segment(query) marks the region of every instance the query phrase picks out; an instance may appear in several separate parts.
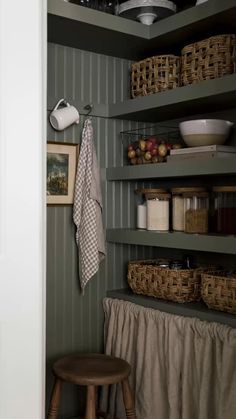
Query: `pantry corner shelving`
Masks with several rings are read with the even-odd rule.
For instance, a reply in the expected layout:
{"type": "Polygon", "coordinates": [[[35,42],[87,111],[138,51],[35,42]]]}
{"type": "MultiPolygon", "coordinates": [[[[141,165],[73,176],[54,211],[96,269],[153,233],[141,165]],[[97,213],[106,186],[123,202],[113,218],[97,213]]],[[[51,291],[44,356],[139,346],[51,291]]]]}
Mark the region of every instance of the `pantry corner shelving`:
{"type": "Polygon", "coordinates": [[[111,167],[106,170],[106,177],[108,181],[125,180],[139,180],[152,179],[175,178],[195,176],[218,176],[219,174],[226,175],[232,175],[236,173],[236,157],[228,157],[226,158],[214,158],[210,160],[199,160],[183,161],[181,164],[177,163],[166,163],[152,164],[116,167],[111,167]]]}
{"type": "Polygon", "coordinates": [[[146,51],[147,43],[149,39],[149,32],[148,28],[140,23],[122,18],[102,12],[60,0],[48,0],[48,40],[51,42],[102,54],[129,59],[137,59],[146,51]]]}
{"type": "Polygon", "coordinates": [[[146,58],[147,56],[179,50],[186,43],[218,33],[220,28],[221,33],[225,32],[227,33],[235,31],[236,5],[234,0],[211,0],[197,7],[192,7],[160,21],[155,23],[149,27],[137,22],[76,5],[62,0],[48,0],[48,41],[60,44],[113,56],[135,60],[146,58]]]}
{"type": "Polygon", "coordinates": [[[115,229],[108,229],[106,233],[106,238],[108,242],[117,243],[138,245],[159,247],[166,248],[185,249],[192,250],[236,255],[236,236],[207,235],[203,234],[190,234],[179,232],[161,232],[131,229],[113,228],[115,229]]]}
{"type": "Polygon", "coordinates": [[[113,118],[124,119],[147,122],[155,122],[174,119],[180,117],[206,112],[234,107],[236,103],[236,73],[212,80],[206,80],[193,85],[185,86],[159,93],[128,100],[109,106],[109,116],[113,118]]]}
{"type": "MultiPolygon", "coordinates": [[[[137,22],[76,5],[62,0],[48,0],[48,40],[51,42],[101,54],[137,61],[152,55],[172,53],[180,53],[182,46],[219,33],[235,33],[236,9],[236,0],[210,0],[199,6],[190,8],[156,23],[149,27],[137,22]]],[[[236,107],[236,73],[216,79],[203,81],[190,86],[181,87],[171,90],[114,104],[96,106],[96,116],[142,122],[160,122],[192,115],[224,110],[236,107]]],[[[127,245],[150,246],[171,249],[178,249],[228,255],[236,255],[236,236],[207,235],[165,232],[163,233],[121,228],[107,229],[106,236],[107,242],[127,245]]],[[[152,164],[135,166],[111,167],[106,170],[106,180],[113,181],[172,179],[205,176],[236,176],[236,157],[231,157],[179,163],[152,164]]],[[[178,304],[136,295],[129,290],[108,291],[108,297],[119,298],[174,314],[200,318],[204,320],[221,322],[236,328],[236,316],[209,310],[201,303],[178,304]]],[[[55,102],[53,97],[50,106],[55,102]]]]}

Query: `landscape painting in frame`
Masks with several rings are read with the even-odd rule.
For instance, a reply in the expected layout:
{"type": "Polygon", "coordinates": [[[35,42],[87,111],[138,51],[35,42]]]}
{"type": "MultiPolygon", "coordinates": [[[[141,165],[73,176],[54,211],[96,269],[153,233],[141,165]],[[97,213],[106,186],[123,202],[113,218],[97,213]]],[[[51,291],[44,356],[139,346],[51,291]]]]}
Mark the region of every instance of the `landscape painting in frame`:
{"type": "Polygon", "coordinates": [[[77,144],[48,142],[47,145],[47,204],[62,205],[73,204],[74,187],[75,183],[76,167],[78,146],[77,144]]]}

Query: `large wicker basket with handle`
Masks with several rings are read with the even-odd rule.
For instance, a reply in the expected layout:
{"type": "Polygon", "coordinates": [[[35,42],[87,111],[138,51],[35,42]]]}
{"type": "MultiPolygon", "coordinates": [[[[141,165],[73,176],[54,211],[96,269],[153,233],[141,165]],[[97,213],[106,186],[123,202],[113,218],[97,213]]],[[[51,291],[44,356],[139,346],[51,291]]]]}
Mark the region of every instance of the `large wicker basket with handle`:
{"type": "Polygon", "coordinates": [[[145,96],[154,93],[176,88],[180,85],[180,57],[173,55],[163,55],[159,56],[154,56],[138,62],[132,64],[131,69],[131,94],[132,98],[140,96],[145,96]]]}
{"type": "Polygon", "coordinates": [[[177,302],[182,303],[186,302],[197,301],[200,299],[201,280],[201,274],[209,268],[183,269],[171,269],[158,266],[158,260],[141,260],[139,261],[130,261],[128,265],[128,283],[134,293],[141,294],[154,297],[177,302]]]}
{"type": "Polygon", "coordinates": [[[236,36],[233,34],[225,34],[211,37],[207,39],[185,46],[181,53],[181,85],[187,85],[195,83],[203,80],[219,78],[219,77],[236,72],[236,36]]]}
{"type": "Polygon", "coordinates": [[[203,300],[209,308],[217,310],[236,314],[236,275],[232,276],[228,276],[211,273],[204,273],[202,276],[202,282],[201,295],[203,300]]]}

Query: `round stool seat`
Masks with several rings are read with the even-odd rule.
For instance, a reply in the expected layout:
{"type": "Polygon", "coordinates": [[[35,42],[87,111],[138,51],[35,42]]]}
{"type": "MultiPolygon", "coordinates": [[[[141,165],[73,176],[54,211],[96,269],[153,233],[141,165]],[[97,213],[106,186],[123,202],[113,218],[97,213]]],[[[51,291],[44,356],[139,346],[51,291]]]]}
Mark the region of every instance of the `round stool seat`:
{"type": "Polygon", "coordinates": [[[79,385],[90,386],[88,385],[93,385],[97,386],[115,384],[121,382],[129,376],[130,372],[130,365],[125,360],[102,354],[82,354],[76,355],[77,354],[67,356],[59,360],[54,364],[53,368],[55,375],[64,381],[79,385]]]}

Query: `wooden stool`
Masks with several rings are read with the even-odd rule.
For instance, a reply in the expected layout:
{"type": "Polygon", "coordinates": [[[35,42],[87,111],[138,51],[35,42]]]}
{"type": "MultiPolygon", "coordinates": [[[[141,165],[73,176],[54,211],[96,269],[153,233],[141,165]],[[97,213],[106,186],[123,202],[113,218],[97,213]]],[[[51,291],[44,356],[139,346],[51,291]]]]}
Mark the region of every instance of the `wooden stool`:
{"type": "MultiPolygon", "coordinates": [[[[120,383],[122,384],[122,388],[123,398],[127,419],[136,419],[134,407],[134,402],[128,380],[131,370],[130,366],[125,360],[101,354],[83,354],[79,355],[69,355],[57,361],[53,366],[53,371],[55,375],[55,382],[49,409],[48,419],[57,419],[58,415],[61,392],[62,382],[66,382],[87,387],[86,414],[85,419],[96,419],[96,394],[97,386],[108,385],[120,383]]],[[[98,416],[107,417],[113,417],[99,412],[98,416]]]]}

